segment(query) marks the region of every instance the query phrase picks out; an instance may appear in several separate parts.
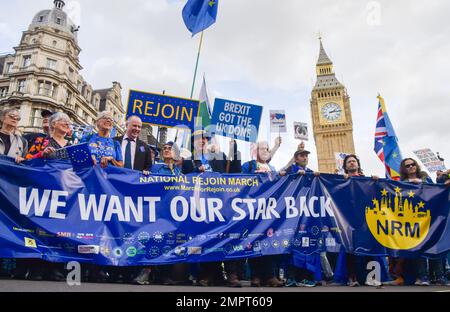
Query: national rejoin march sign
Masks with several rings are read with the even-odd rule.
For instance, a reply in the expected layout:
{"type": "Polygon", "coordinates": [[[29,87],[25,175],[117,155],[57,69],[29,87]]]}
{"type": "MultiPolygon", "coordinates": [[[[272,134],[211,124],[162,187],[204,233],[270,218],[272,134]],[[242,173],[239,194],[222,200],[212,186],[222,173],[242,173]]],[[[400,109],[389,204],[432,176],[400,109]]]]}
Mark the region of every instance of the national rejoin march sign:
{"type": "Polygon", "coordinates": [[[144,176],[139,172],[112,167],[103,170],[97,167],[74,171],[70,164],[56,161],[32,163],[28,166],[19,166],[0,158],[0,258],[39,258],[58,262],[77,261],[95,263],[102,265],[140,265],[214,261],[283,254],[312,254],[324,251],[374,255],[392,255],[406,257],[423,255],[435,255],[450,250],[449,189],[438,185],[414,185],[384,180],[374,181],[369,178],[353,178],[345,181],[342,176],[324,175],[320,177],[291,175],[287,177],[260,175],[222,175],[213,173],[182,176],[144,176]]]}

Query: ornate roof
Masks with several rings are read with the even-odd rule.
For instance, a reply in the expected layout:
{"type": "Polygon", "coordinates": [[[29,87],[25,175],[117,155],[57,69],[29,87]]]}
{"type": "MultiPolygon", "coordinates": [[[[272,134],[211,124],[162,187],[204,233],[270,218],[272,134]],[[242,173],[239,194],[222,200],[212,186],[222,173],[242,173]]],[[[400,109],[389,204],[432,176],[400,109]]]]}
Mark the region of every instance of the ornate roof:
{"type": "Polygon", "coordinates": [[[77,37],[77,26],[73,22],[67,15],[63,10],[65,4],[64,1],[58,0],[54,0],[54,8],[50,10],[43,10],[37,13],[34,17],[30,26],[30,29],[37,27],[47,26],[58,29],[64,32],[73,36],[76,41],[77,37]]]}
{"type": "Polygon", "coordinates": [[[325,51],[324,47],[323,46],[321,38],[320,40],[320,51],[319,58],[317,64],[318,65],[325,65],[332,64],[332,62],[325,51]]]}
{"type": "Polygon", "coordinates": [[[334,74],[329,74],[331,75],[327,75],[319,76],[318,75],[316,84],[314,88],[316,90],[320,90],[333,88],[344,87],[338,80],[335,76],[334,74]]]}

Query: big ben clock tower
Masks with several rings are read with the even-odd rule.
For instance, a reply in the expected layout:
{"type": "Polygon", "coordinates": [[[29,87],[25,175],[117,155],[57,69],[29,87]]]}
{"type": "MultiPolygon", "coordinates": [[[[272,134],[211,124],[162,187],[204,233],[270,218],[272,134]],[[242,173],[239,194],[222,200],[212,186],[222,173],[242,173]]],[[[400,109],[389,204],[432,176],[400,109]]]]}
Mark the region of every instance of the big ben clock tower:
{"type": "Polygon", "coordinates": [[[312,92],[311,107],[314,135],[318,157],[319,171],[325,173],[334,173],[336,168],[335,153],[355,154],[353,134],[353,125],[350,104],[350,98],[347,93],[345,86],[340,83],[335,76],[332,62],[326,53],[320,37],[320,53],[316,68],[317,68],[317,82],[312,92]]]}

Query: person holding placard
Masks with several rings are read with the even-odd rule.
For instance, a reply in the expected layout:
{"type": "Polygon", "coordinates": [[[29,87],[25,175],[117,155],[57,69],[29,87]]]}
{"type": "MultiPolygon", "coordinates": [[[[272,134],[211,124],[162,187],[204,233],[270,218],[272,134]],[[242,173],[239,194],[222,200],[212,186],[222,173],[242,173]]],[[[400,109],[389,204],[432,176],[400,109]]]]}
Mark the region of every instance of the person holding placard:
{"type": "MultiPolygon", "coordinates": [[[[249,262],[251,273],[251,287],[260,287],[264,286],[269,287],[283,287],[283,282],[279,280],[275,271],[276,265],[279,260],[279,256],[266,256],[262,257],[254,258],[248,260],[249,262]]],[[[263,141],[257,143],[257,159],[246,163],[242,167],[242,173],[247,174],[277,174],[275,168],[271,165],[269,163],[272,157],[268,142],[263,141]]]]}

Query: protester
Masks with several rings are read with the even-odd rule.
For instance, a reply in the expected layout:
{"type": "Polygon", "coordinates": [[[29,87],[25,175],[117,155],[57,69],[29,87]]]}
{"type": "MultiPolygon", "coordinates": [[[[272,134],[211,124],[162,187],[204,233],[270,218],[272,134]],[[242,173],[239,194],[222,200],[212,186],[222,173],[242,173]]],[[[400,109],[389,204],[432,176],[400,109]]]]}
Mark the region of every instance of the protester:
{"type": "MultiPolygon", "coordinates": [[[[427,259],[421,257],[412,260],[411,263],[416,274],[416,279],[415,286],[430,286],[430,275],[434,275],[438,284],[443,285],[449,284],[445,277],[444,267],[442,258],[438,259],[429,259],[428,263],[429,267],[429,271],[427,268],[427,259]]],[[[411,158],[406,158],[401,162],[400,169],[401,181],[417,184],[426,183],[432,183],[432,181],[428,175],[424,172],[416,161],[411,158]]]]}
{"type": "Polygon", "coordinates": [[[156,164],[152,166],[152,174],[175,175],[181,175],[181,169],[175,164],[180,158],[180,151],[177,145],[173,142],[169,142],[163,145],[162,152],[163,163],[156,164]]]}
{"type": "MultiPolygon", "coordinates": [[[[347,263],[347,267],[348,281],[347,286],[354,287],[360,286],[359,278],[358,273],[364,272],[366,268],[366,264],[372,260],[368,257],[357,256],[352,254],[347,254],[346,257],[347,263]]],[[[364,177],[363,171],[361,167],[360,159],[354,154],[350,154],[345,157],[343,162],[344,178],[347,180],[353,177],[364,177]]],[[[371,281],[368,285],[366,280],[366,285],[371,286],[380,286],[382,281],[371,281]]],[[[376,181],[380,178],[376,176],[372,176],[372,179],[376,181]]]]}
{"type": "Polygon", "coordinates": [[[1,125],[0,134],[0,155],[8,156],[15,159],[16,163],[20,163],[24,161],[28,148],[28,143],[17,131],[18,124],[21,119],[19,110],[15,108],[10,108],[3,110],[0,114],[0,121],[1,125]]]}
{"type": "MultiPolygon", "coordinates": [[[[139,139],[142,128],[142,120],[137,116],[130,116],[126,122],[126,132],[124,136],[114,138],[120,145],[124,163],[124,168],[130,169],[143,172],[147,175],[153,163],[150,147],[144,142],[139,139]]],[[[126,280],[131,279],[135,284],[145,285],[149,283],[148,281],[151,268],[138,269],[138,273],[135,272],[135,268],[131,267],[124,268],[121,268],[119,273],[117,269],[117,275],[122,274],[126,280]]]]}
{"type": "Polygon", "coordinates": [[[151,151],[149,146],[144,142],[139,139],[142,127],[142,122],[140,118],[136,116],[132,116],[127,119],[126,125],[126,134],[123,136],[114,139],[119,142],[121,146],[121,151],[123,156],[124,168],[131,169],[139,171],[146,171],[150,170],[152,164],[151,151]]]}
{"type": "MultiPolygon", "coordinates": [[[[232,150],[234,155],[227,158],[226,154],[209,145],[212,137],[209,133],[204,130],[199,130],[194,132],[192,136],[193,150],[192,155],[194,160],[185,160],[183,163],[183,173],[203,173],[207,172],[230,173],[241,173],[242,169],[241,162],[236,142],[232,141],[229,143],[234,147],[232,150]]],[[[225,281],[222,267],[220,262],[199,263],[199,273],[197,284],[199,286],[220,286],[226,284],[231,287],[242,287],[239,278],[239,272],[242,265],[242,261],[227,261],[224,266],[227,276],[227,280],[225,281]]]]}
{"type": "MultiPolygon", "coordinates": [[[[114,123],[112,113],[108,111],[104,111],[97,114],[96,124],[99,133],[91,134],[83,138],[80,143],[88,143],[93,160],[95,165],[100,165],[102,169],[110,165],[122,168],[124,166],[122,153],[121,144],[110,137],[114,123]]],[[[103,282],[112,281],[119,282],[126,278],[122,275],[122,270],[113,268],[102,267],[94,265],[86,265],[89,272],[89,279],[95,282],[103,282]]]]}
{"type": "Polygon", "coordinates": [[[121,145],[118,142],[113,140],[110,136],[114,123],[112,113],[107,111],[103,111],[98,114],[96,124],[98,130],[97,134],[90,135],[82,139],[82,143],[88,143],[95,165],[100,164],[101,168],[106,168],[110,164],[117,167],[124,167],[121,145]]]}
{"type": "MultiPolygon", "coordinates": [[[[241,160],[236,147],[234,157],[230,156],[233,160],[229,162],[227,156],[216,147],[210,145],[210,143],[212,136],[204,130],[198,130],[192,135],[193,145],[193,166],[192,171],[198,173],[210,172],[227,173],[241,173],[241,160]],[[229,166],[229,170],[227,170],[227,165],[229,166]]],[[[231,143],[235,144],[233,140],[231,143]]],[[[186,166],[185,162],[184,166],[186,166]]]]}
{"type": "Polygon", "coordinates": [[[37,158],[58,159],[69,159],[68,153],[65,148],[66,147],[71,145],[65,138],[67,134],[71,129],[71,121],[69,117],[64,113],[57,113],[52,115],[49,119],[49,127],[51,135],[47,136],[42,142],[37,140],[35,144],[30,150],[40,151],[33,155],[29,153],[27,156],[27,159],[37,158]]]}
{"type": "MultiPolygon", "coordinates": [[[[269,287],[283,287],[283,282],[278,279],[278,275],[276,272],[277,263],[280,261],[279,256],[266,256],[262,257],[252,258],[248,260],[251,272],[251,287],[260,287],[264,286],[269,287]]],[[[242,167],[242,173],[247,174],[276,174],[275,168],[269,164],[272,156],[267,142],[262,141],[257,143],[257,159],[246,163],[242,167]]]]}
{"type": "Polygon", "coordinates": [[[37,153],[43,150],[37,150],[38,147],[42,147],[42,145],[45,139],[50,136],[51,132],[49,123],[49,119],[54,113],[46,109],[41,111],[42,123],[42,132],[38,133],[33,133],[25,134],[24,137],[27,140],[29,149],[27,155],[27,159],[31,159],[37,153]]]}
{"type": "MultiPolygon", "coordinates": [[[[164,143],[162,150],[162,155],[163,163],[158,163],[152,166],[151,174],[170,175],[178,175],[182,174],[180,169],[176,163],[180,158],[180,151],[178,145],[173,142],[164,143]]],[[[191,283],[189,279],[189,264],[176,264],[174,265],[165,265],[156,267],[156,269],[162,284],[167,286],[172,285],[188,284],[191,283]]],[[[150,273],[150,268],[146,268],[146,272],[150,273]]]]}
{"type": "MultiPolygon", "coordinates": [[[[20,114],[18,110],[14,108],[8,108],[0,111],[0,155],[9,157],[14,158],[16,163],[20,163],[25,160],[25,156],[28,149],[27,147],[28,145],[26,140],[21,136],[17,132],[18,123],[21,119],[20,114]]],[[[0,258],[0,273],[3,267],[3,262],[0,258]]],[[[16,265],[14,262],[12,266],[16,265]]],[[[19,266],[21,261],[18,262],[19,266]]]]}
{"type": "MultiPolygon", "coordinates": [[[[33,155],[29,154],[27,155],[27,159],[36,159],[40,158],[53,159],[60,159],[65,160],[69,159],[68,154],[65,148],[71,144],[64,138],[71,129],[71,119],[64,113],[60,113],[53,114],[48,120],[49,129],[47,132],[51,134],[43,140],[36,140],[34,146],[29,150],[40,151],[33,155]]],[[[30,271],[29,278],[37,280],[44,279],[47,275],[50,280],[57,281],[61,281],[65,280],[64,265],[62,264],[44,262],[39,260],[30,260],[30,271]]]]}
{"type": "Polygon", "coordinates": [[[440,184],[444,184],[449,187],[450,187],[450,170],[446,170],[448,171],[444,171],[438,172],[437,177],[437,178],[436,182],[440,184]]]}
{"type": "MultiPolygon", "coordinates": [[[[320,172],[315,172],[307,167],[308,165],[310,152],[304,149],[300,149],[295,152],[294,157],[294,164],[293,164],[285,170],[280,171],[280,175],[283,176],[290,174],[295,174],[304,175],[308,173],[312,173],[316,177],[320,176],[320,172]]],[[[287,287],[315,287],[316,283],[311,279],[311,273],[305,268],[297,268],[291,263],[288,267],[288,273],[287,271],[288,278],[286,284],[287,287]]],[[[299,146],[300,148],[304,146],[299,146]]]]}

